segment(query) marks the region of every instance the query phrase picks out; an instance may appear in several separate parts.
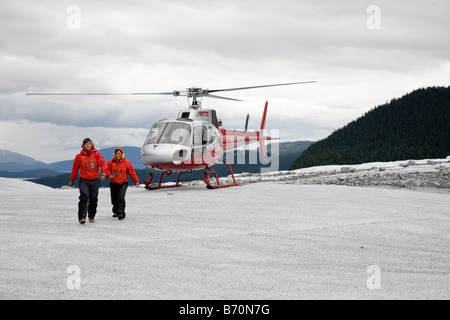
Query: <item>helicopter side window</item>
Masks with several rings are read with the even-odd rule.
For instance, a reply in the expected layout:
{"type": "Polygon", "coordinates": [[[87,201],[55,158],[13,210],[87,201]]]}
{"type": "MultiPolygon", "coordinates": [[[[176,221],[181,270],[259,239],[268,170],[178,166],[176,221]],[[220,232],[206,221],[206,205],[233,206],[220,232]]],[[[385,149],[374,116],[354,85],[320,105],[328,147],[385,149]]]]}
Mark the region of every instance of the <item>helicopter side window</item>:
{"type": "Polygon", "coordinates": [[[166,126],[165,122],[161,124],[156,124],[152,127],[145,143],[146,144],[153,144],[157,143],[166,126]]]}
{"type": "Polygon", "coordinates": [[[198,126],[194,126],[193,141],[194,146],[201,146],[202,144],[202,126],[196,125],[198,126]]]}
{"type": "Polygon", "coordinates": [[[194,126],[193,141],[194,146],[204,146],[213,142],[214,142],[214,135],[212,129],[212,127],[207,127],[203,125],[196,125],[198,126],[194,126]]]}
{"type": "Polygon", "coordinates": [[[215,141],[215,137],[216,137],[214,133],[213,127],[212,126],[208,126],[208,130],[207,134],[208,138],[208,142],[207,143],[209,144],[214,142],[215,141]]]}
{"type": "Polygon", "coordinates": [[[158,143],[178,144],[189,145],[190,143],[190,125],[183,123],[177,123],[167,123],[167,126],[164,131],[159,138],[158,143]]]}
{"type": "Polygon", "coordinates": [[[202,145],[206,145],[208,142],[208,137],[209,135],[206,127],[204,125],[202,128],[202,145]]]}

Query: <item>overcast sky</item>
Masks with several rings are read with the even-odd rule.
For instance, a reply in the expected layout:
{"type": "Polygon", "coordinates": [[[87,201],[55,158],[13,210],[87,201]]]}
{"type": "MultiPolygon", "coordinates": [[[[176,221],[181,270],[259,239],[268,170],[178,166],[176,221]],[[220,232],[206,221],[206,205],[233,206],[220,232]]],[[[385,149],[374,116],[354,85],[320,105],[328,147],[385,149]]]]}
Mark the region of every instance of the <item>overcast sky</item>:
{"type": "Polygon", "coordinates": [[[269,101],[267,127],[278,131],[282,141],[323,139],[339,128],[377,106],[421,87],[449,85],[450,75],[450,1],[349,1],[252,0],[130,1],[41,1],[2,0],[0,12],[0,148],[21,153],[47,163],[71,159],[79,152],[82,139],[89,136],[98,148],[117,146],[141,146],[152,124],[161,118],[174,117],[188,104],[185,97],[159,96],[25,96],[26,92],[160,92],[185,89],[194,86],[211,89],[314,80],[318,83],[272,88],[227,92],[221,95],[244,100],[240,102],[203,98],[203,107],[215,107],[226,129],[243,129],[246,115],[250,112],[250,127],[257,129],[265,101],[269,101]]]}

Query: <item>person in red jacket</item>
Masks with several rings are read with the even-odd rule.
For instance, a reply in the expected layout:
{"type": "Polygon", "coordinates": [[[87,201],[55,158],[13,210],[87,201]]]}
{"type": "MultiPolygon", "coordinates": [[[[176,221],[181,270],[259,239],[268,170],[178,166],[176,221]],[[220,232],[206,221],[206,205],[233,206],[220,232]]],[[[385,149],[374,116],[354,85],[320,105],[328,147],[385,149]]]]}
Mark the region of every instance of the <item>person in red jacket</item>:
{"type": "Polygon", "coordinates": [[[78,207],[78,214],[79,222],[83,225],[86,221],[86,214],[88,214],[88,218],[91,223],[95,222],[95,217],[97,210],[98,196],[100,184],[99,175],[99,168],[100,168],[102,179],[104,179],[106,168],[106,163],[101,153],[95,149],[91,139],[87,138],[83,140],[81,153],[77,154],[74,160],[70,181],[70,186],[74,187],[74,181],[77,177],[79,171],[80,172],[79,185],[79,189],[80,193],[78,207]]]}
{"type": "Polygon", "coordinates": [[[130,175],[134,183],[139,187],[139,180],[136,174],[133,166],[131,162],[125,159],[124,153],[122,148],[116,148],[113,159],[107,162],[106,178],[110,179],[110,191],[113,215],[113,217],[118,217],[119,221],[126,217],[125,209],[126,204],[125,199],[126,191],[128,187],[128,175],[130,175]]]}

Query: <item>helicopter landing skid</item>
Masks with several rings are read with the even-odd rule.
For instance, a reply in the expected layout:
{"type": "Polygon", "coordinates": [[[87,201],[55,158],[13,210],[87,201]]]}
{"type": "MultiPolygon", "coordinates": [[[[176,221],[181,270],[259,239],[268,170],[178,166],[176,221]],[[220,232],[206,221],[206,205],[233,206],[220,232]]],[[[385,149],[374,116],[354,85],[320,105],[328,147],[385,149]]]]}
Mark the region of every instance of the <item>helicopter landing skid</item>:
{"type": "Polygon", "coordinates": [[[226,163],[230,171],[233,181],[233,183],[227,184],[221,184],[219,180],[218,176],[215,170],[214,170],[208,166],[205,168],[210,171],[205,171],[205,177],[204,181],[206,184],[208,189],[213,189],[230,187],[235,186],[240,186],[241,184],[236,182],[231,166],[225,161],[222,162],[226,163]],[[215,177],[217,184],[218,185],[212,185],[209,176],[210,173],[213,173],[215,177]]]}
{"type": "Polygon", "coordinates": [[[163,185],[161,184],[164,174],[170,175],[171,173],[172,172],[168,173],[167,171],[163,171],[162,173],[158,184],[151,184],[151,182],[153,178],[153,173],[151,173],[150,172],[148,180],[142,181],[144,184],[145,185],[145,189],[150,190],[160,189],[164,188],[183,187],[183,185],[179,184],[180,177],[182,172],[180,171],[178,174],[178,176],[176,184],[172,185],[163,185]]]}

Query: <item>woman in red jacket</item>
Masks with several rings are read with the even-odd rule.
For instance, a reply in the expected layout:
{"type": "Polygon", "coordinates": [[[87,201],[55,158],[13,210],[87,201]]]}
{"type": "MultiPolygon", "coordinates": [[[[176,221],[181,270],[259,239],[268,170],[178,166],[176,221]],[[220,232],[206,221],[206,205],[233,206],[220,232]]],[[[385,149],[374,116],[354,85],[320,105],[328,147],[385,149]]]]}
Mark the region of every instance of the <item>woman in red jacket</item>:
{"type": "Polygon", "coordinates": [[[139,186],[139,180],[136,174],[133,166],[131,162],[125,159],[123,149],[118,147],[115,151],[113,159],[107,162],[106,178],[110,179],[110,191],[113,215],[113,217],[118,217],[119,221],[125,218],[125,208],[126,204],[125,199],[126,191],[128,187],[128,176],[129,174],[138,188],[139,186]]]}
{"type": "Polygon", "coordinates": [[[83,225],[86,221],[86,214],[88,214],[89,220],[91,223],[95,222],[94,218],[96,214],[97,210],[98,196],[100,184],[99,175],[99,168],[100,168],[102,179],[104,179],[106,168],[106,163],[101,153],[96,150],[92,141],[88,138],[83,140],[82,149],[80,153],[76,155],[73,165],[70,181],[70,186],[74,187],[74,181],[77,177],[78,171],[80,172],[79,187],[80,194],[78,206],[78,214],[79,222],[83,225]]]}

